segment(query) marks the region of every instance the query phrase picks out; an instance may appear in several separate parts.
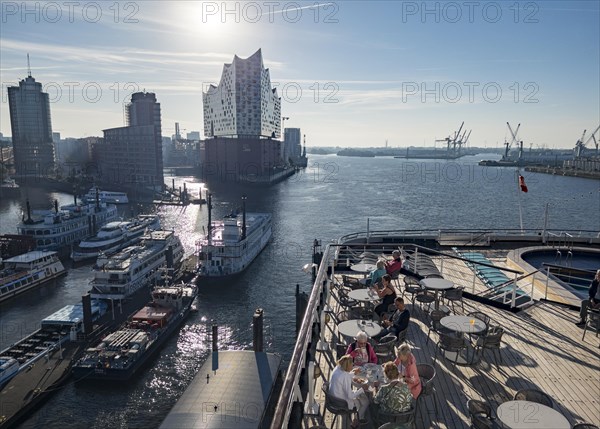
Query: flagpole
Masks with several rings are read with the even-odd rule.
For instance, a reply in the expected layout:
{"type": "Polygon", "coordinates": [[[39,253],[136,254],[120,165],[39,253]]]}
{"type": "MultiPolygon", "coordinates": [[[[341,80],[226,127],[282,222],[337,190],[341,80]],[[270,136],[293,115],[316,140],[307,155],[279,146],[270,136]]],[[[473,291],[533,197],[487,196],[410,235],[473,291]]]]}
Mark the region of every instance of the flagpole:
{"type": "Polygon", "coordinates": [[[519,212],[520,228],[522,233],[524,232],[523,223],[522,211],[521,196],[521,188],[519,178],[520,180],[520,169],[517,165],[516,176],[516,181],[517,185],[516,189],[518,194],[518,202],[519,212]]]}

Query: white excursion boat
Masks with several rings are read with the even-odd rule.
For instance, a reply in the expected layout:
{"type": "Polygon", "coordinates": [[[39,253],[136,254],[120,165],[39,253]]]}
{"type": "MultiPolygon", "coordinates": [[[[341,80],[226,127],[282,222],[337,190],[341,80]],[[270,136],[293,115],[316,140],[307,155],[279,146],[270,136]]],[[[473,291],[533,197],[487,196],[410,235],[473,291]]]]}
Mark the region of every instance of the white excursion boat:
{"type": "Polygon", "coordinates": [[[209,195],[208,203],[209,213],[209,228],[205,237],[197,242],[198,252],[198,270],[199,278],[219,278],[238,274],[247,268],[268,243],[272,235],[271,214],[265,213],[246,213],[244,204],[242,214],[234,214],[224,217],[223,221],[211,222],[211,196],[209,195]]]}
{"type": "Polygon", "coordinates": [[[140,244],[127,247],[121,251],[110,256],[101,255],[97,261],[94,278],[90,283],[91,287],[91,297],[97,299],[123,299],[132,294],[140,288],[154,284],[161,276],[166,267],[179,267],[184,255],[184,250],[180,241],[173,231],[160,230],[151,232],[143,236],[140,244]]]}
{"type": "Polygon", "coordinates": [[[160,228],[160,221],[158,215],[141,215],[129,221],[119,221],[109,222],[99,230],[96,236],[84,240],[74,246],[70,256],[75,262],[98,257],[100,253],[110,254],[120,250],[139,241],[147,229],[155,230],[160,228]]]}
{"type": "Polygon", "coordinates": [[[27,290],[31,289],[43,283],[66,273],[66,270],[60,261],[56,252],[32,251],[27,253],[13,257],[3,261],[5,268],[0,273],[0,302],[1,302],[27,290]]]}
{"type": "Polygon", "coordinates": [[[98,196],[99,201],[109,204],[125,204],[129,203],[128,197],[125,192],[109,191],[104,191],[97,188],[93,187],[82,198],[89,203],[96,201],[96,196],[98,196]]]}
{"type": "Polygon", "coordinates": [[[41,250],[55,250],[70,249],[72,244],[95,234],[98,229],[106,223],[117,219],[117,209],[115,205],[108,205],[104,203],[88,204],[73,204],[60,206],[60,211],[55,200],[55,210],[39,210],[33,211],[33,218],[30,209],[29,202],[27,202],[27,217],[17,226],[18,234],[32,236],[36,241],[36,249],[41,250]]]}

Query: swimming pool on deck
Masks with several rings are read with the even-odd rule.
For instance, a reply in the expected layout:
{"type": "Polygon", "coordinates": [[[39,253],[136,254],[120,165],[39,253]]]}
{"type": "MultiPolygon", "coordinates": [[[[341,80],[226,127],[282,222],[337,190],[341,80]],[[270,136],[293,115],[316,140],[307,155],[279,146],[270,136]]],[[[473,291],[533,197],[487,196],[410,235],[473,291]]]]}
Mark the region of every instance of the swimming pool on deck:
{"type": "Polygon", "coordinates": [[[571,249],[567,248],[561,248],[559,249],[550,249],[526,251],[521,254],[521,258],[526,262],[537,269],[544,271],[549,267],[553,279],[561,283],[569,285],[579,290],[587,290],[595,274],[596,270],[600,269],[600,251],[575,248],[571,249]]]}

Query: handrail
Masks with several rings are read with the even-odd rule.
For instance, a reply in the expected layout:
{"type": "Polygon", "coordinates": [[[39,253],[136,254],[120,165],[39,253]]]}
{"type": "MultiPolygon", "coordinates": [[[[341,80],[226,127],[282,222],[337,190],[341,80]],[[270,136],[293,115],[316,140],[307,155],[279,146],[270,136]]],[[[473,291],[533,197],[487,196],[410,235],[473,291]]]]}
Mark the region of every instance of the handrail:
{"type": "Polygon", "coordinates": [[[543,262],[542,265],[551,268],[567,269],[574,272],[583,273],[589,273],[593,274],[597,271],[595,270],[590,270],[572,267],[570,266],[560,265],[549,263],[547,263],[543,262]]]}
{"type": "MultiPolygon", "coordinates": [[[[447,230],[435,229],[409,229],[405,230],[372,230],[368,232],[371,238],[383,235],[392,235],[396,236],[407,235],[421,235],[429,233],[433,236],[437,236],[443,233],[447,234],[458,233],[475,233],[488,232],[494,234],[503,233],[516,236],[525,236],[530,235],[542,238],[542,230],[538,229],[503,229],[491,231],[488,229],[451,229],[447,230]]],[[[588,230],[566,231],[563,229],[546,229],[545,234],[550,236],[561,237],[565,234],[576,234],[580,237],[591,238],[600,238],[600,232],[597,230],[588,230]]],[[[342,236],[339,241],[343,241],[354,238],[362,237],[366,237],[366,231],[361,231],[342,236]]]]}
{"type": "Polygon", "coordinates": [[[284,423],[289,421],[294,395],[295,388],[298,384],[303,363],[305,359],[308,344],[311,340],[312,328],[315,318],[320,295],[329,264],[325,262],[330,258],[331,248],[341,246],[337,244],[328,244],[325,249],[306,308],[287,372],[284,380],[279,398],[276,406],[271,425],[271,429],[280,429],[284,427],[284,423]]]}
{"type": "Polygon", "coordinates": [[[512,283],[515,283],[524,279],[541,271],[542,270],[538,269],[536,270],[531,272],[514,279],[510,279],[507,281],[499,285],[497,285],[492,288],[490,288],[476,295],[483,296],[489,295],[498,290],[503,288],[512,283]]]}

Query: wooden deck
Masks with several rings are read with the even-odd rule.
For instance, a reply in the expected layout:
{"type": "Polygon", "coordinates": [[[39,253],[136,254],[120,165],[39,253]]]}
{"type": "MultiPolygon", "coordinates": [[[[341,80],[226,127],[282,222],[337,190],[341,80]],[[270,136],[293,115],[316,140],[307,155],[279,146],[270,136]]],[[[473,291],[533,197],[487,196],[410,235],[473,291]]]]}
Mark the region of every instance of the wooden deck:
{"type": "MultiPolygon", "coordinates": [[[[482,311],[490,316],[494,324],[502,326],[505,330],[501,351],[502,361],[497,369],[491,351],[486,351],[480,362],[473,366],[455,366],[439,356],[435,366],[437,374],[434,382],[438,412],[436,416],[431,397],[421,402],[417,413],[416,428],[466,428],[470,425],[466,405],[467,399],[482,399],[488,401],[494,411],[499,404],[512,399],[516,391],[526,388],[540,389],[550,395],[555,402],[555,408],[568,419],[571,424],[586,422],[600,425],[600,339],[589,329],[583,342],[581,338],[583,330],[574,324],[579,318],[577,312],[560,305],[540,302],[518,313],[513,313],[490,307],[465,299],[465,313],[472,311],[482,311]]],[[[411,321],[407,338],[412,347],[418,363],[432,363],[438,337],[432,333],[432,339],[426,344],[427,334],[426,315],[407,301],[407,307],[411,313],[411,321]]],[[[304,429],[322,424],[331,429],[333,417],[328,411],[324,421],[322,416],[324,396],[321,389],[322,383],[327,380],[335,365],[335,351],[317,352],[316,360],[323,374],[316,380],[315,399],[320,405],[320,415],[304,417],[304,429]]],[[[325,336],[331,345],[337,333],[333,319],[325,326],[325,336]]],[[[456,275],[455,283],[461,276],[459,266],[451,268],[456,275]]],[[[329,305],[337,311],[337,303],[330,297],[329,305]]],[[[342,428],[342,418],[338,418],[334,428],[342,428]]],[[[450,271],[450,267],[444,267],[444,277],[450,271]]],[[[462,314],[461,306],[456,306],[457,313],[462,314]]],[[[475,288],[479,289],[484,286],[478,283],[475,288]]],[[[469,275],[467,282],[473,282],[469,275]]]]}

